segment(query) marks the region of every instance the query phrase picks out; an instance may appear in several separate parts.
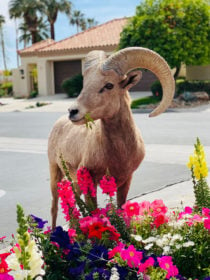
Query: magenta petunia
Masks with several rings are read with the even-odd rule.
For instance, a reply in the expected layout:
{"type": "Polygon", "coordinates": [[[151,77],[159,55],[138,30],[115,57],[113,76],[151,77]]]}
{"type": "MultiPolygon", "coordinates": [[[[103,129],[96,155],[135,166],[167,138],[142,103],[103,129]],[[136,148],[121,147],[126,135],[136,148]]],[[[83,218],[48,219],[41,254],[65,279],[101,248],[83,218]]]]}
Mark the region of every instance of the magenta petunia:
{"type": "Polygon", "coordinates": [[[6,273],[1,273],[0,271],[0,280],[13,280],[14,278],[10,275],[6,273]]]}
{"type": "Polygon", "coordinates": [[[179,272],[177,267],[174,264],[173,266],[172,257],[170,256],[164,256],[162,257],[158,257],[157,259],[160,267],[165,270],[167,271],[166,279],[171,279],[169,278],[173,277],[177,276],[179,272]]]}
{"type": "Polygon", "coordinates": [[[133,202],[127,201],[122,207],[124,210],[125,214],[129,217],[131,217],[139,215],[140,208],[138,203],[137,202],[133,202]]]}
{"type": "Polygon", "coordinates": [[[163,214],[163,215],[167,213],[168,209],[165,205],[162,200],[154,200],[151,204],[150,206],[152,210],[152,216],[154,216],[154,217],[159,215],[162,214],[163,214]]]}
{"type": "Polygon", "coordinates": [[[151,207],[150,209],[151,203],[148,201],[144,201],[140,203],[139,204],[139,209],[140,207],[139,211],[139,215],[145,216],[143,215],[151,214],[151,207]]]}
{"type": "Polygon", "coordinates": [[[134,246],[132,245],[131,245],[126,249],[122,249],[120,253],[121,258],[125,261],[127,261],[128,266],[132,268],[137,267],[139,266],[140,262],[141,261],[143,257],[143,253],[136,250],[134,246]]]}
{"type": "Polygon", "coordinates": [[[210,230],[210,218],[206,219],[204,221],[204,226],[209,232],[210,230]]]}
{"type": "Polygon", "coordinates": [[[210,209],[208,208],[202,208],[202,215],[206,217],[209,217],[210,219],[210,209]]]}
{"type": "Polygon", "coordinates": [[[154,265],[155,262],[153,258],[151,257],[149,257],[145,262],[140,264],[139,267],[138,273],[145,273],[147,269],[148,268],[154,265]]]}

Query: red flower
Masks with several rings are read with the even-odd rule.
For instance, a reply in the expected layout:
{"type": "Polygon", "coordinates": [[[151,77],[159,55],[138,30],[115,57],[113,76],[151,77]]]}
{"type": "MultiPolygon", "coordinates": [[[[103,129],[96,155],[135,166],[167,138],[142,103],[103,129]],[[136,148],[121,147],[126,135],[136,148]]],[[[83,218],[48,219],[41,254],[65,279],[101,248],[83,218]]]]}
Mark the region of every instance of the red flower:
{"type": "Polygon", "coordinates": [[[168,219],[165,215],[161,214],[157,216],[156,215],[154,222],[153,222],[157,229],[160,225],[161,225],[168,222],[168,219]]]}
{"type": "Polygon", "coordinates": [[[121,207],[125,210],[124,211],[128,217],[131,217],[139,215],[140,208],[138,203],[136,202],[132,202],[128,201],[121,207]]]}
{"type": "Polygon", "coordinates": [[[102,233],[106,231],[107,231],[107,227],[104,227],[103,223],[99,221],[97,222],[96,222],[90,225],[88,229],[89,230],[89,234],[88,236],[89,238],[96,237],[99,239],[103,238],[102,237],[102,233]]]}
{"type": "Polygon", "coordinates": [[[109,239],[112,240],[116,241],[117,243],[119,240],[120,234],[117,232],[114,226],[109,227],[107,228],[110,234],[110,235],[109,239]]]}
{"type": "Polygon", "coordinates": [[[4,254],[0,254],[0,274],[6,273],[10,271],[8,268],[8,266],[5,260],[10,254],[11,253],[2,253],[4,254]]]}

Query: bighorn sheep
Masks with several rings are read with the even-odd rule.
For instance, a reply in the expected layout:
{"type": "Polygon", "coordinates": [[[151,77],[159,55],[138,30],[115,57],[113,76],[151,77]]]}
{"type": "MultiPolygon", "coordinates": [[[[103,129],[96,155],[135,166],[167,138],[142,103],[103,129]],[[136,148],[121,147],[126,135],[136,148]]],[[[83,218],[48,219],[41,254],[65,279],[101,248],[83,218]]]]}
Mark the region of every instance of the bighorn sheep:
{"type": "Polygon", "coordinates": [[[156,53],[146,48],[134,47],[121,50],[107,58],[103,51],[93,51],[88,54],[85,61],[84,80],[83,88],[75,103],[69,107],[69,116],[63,116],[56,122],[49,138],[48,152],[50,168],[52,199],[52,206],[51,210],[52,218],[52,226],[55,227],[58,207],[57,182],[62,179],[62,169],[60,158],[61,153],[68,166],[71,176],[75,177],[76,170],[82,166],[88,167],[94,179],[95,187],[106,171],[108,167],[111,175],[115,177],[118,188],[117,195],[118,207],[125,203],[131,181],[132,175],[143,159],[145,154],[144,142],[140,133],[134,122],[130,106],[130,98],[128,90],[140,80],[141,76],[141,72],[137,70],[132,72],[131,71],[138,68],[145,68],[151,70],[159,79],[162,85],[163,91],[163,97],[161,102],[157,108],[150,114],[151,117],[156,116],[165,111],[173,99],[174,93],[174,80],[169,67],[163,58],[156,53]],[[88,112],[95,121],[92,130],[86,128],[85,123],[85,116],[88,112]]]}

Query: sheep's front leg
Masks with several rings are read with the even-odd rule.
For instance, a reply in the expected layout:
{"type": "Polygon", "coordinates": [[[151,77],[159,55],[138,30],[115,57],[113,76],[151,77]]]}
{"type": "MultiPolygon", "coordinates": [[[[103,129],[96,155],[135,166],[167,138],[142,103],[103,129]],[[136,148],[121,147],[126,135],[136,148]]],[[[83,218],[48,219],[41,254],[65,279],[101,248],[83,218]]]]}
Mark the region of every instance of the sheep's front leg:
{"type": "Polygon", "coordinates": [[[90,195],[89,194],[84,196],[85,197],[85,201],[86,205],[91,204],[91,208],[95,209],[97,208],[97,184],[95,184],[94,187],[96,191],[96,196],[94,197],[93,197],[90,195]]]}
{"type": "Polygon", "coordinates": [[[62,174],[57,164],[51,164],[50,162],[50,181],[52,197],[51,215],[52,219],[52,228],[53,230],[56,226],[57,215],[58,209],[58,199],[57,184],[62,178],[62,174]]]}
{"type": "Polygon", "coordinates": [[[126,182],[122,185],[118,187],[117,192],[117,203],[118,207],[121,207],[126,201],[127,196],[129,189],[132,177],[131,175],[126,182]]]}

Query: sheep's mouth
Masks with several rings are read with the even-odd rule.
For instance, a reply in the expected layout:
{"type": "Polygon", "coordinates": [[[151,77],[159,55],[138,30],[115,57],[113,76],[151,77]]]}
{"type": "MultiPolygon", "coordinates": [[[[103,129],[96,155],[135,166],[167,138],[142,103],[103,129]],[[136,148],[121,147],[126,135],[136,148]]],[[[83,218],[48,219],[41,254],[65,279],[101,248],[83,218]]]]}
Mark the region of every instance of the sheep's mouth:
{"type": "Polygon", "coordinates": [[[85,118],[83,117],[77,120],[75,119],[69,119],[74,123],[78,123],[85,120],[85,118]]]}

